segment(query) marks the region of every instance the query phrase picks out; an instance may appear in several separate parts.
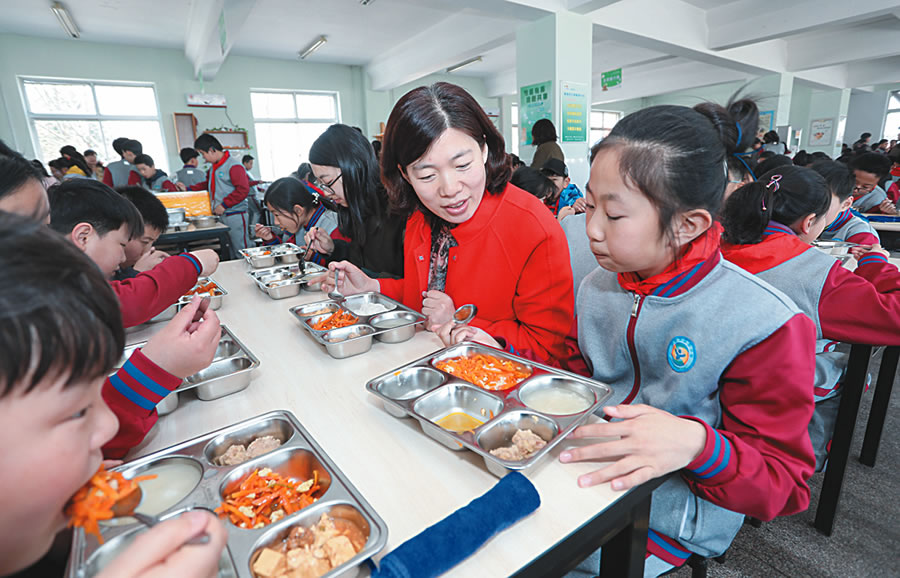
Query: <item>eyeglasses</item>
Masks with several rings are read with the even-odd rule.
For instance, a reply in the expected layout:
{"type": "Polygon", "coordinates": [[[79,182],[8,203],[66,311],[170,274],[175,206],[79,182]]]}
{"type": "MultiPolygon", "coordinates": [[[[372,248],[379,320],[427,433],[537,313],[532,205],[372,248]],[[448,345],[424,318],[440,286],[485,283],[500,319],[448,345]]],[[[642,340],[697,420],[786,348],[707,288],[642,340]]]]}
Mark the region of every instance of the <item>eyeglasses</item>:
{"type": "Polygon", "coordinates": [[[314,179],[313,184],[327,193],[331,195],[335,195],[336,194],[332,187],[342,176],[342,172],[330,182],[326,184],[317,178],[314,179]]]}
{"type": "Polygon", "coordinates": [[[873,191],[876,185],[870,184],[866,184],[864,185],[858,185],[854,187],[854,193],[865,192],[867,193],[873,191]]]}

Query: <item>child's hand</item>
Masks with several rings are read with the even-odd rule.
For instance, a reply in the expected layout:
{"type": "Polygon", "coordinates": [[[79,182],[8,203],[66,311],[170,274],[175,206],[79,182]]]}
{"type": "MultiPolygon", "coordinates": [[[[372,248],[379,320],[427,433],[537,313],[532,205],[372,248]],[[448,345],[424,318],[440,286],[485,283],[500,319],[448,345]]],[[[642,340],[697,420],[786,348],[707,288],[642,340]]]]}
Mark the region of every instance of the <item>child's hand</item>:
{"type": "Polygon", "coordinates": [[[478,328],[468,325],[461,325],[455,324],[452,320],[442,325],[433,325],[429,327],[429,330],[435,333],[441,340],[446,347],[465,341],[473,341],[494,347],[500,348],[499,344],[494,338],[484,331],[478,328]]]}
{"type": "Polygon", "coordinates": [[[181,309],[178,314],[155,335],[148,342],[142,349],[145,356],[161,368],[174,376],[182,378],[192,375],[209,366],[214,356],[221,334],[220,322],[214,311],[208,308],[208,300],[195,296],[190,303],[181,309]]]}
{"type": "Polygon", "coordinates": [[[338,290],[345,296],[366,292],[376,292],[380,291],[380,283],[375,279],[369,277],[357,267],[351,263],[346,261],[334,262],[329,264],[329,273],[324,274],[313,281],[314,283],[321,279],[321,290],[326,293],[334,290],[335,286],[334,271],[339,271],[338,278],[338,290]]]}
{"type": "Polygon", "coordinates": [[[225,206],[221,204],[215,206],[213,210],[214,215],[219,216],[221,216],[225,214],[226,210],[225,206]]]}
{"type": "Polygon", "coordinates": [[[149,252],[140,257],[134,266],[134,270],[141,272],[152,270],[157,265],[170,256],[168,253],[152,248],[149,252]]]}
{"type": "Polygon", "coordinates": [[[334,250],[334,242],[327,232],[318,227],[314,227],[304,235],[304,242],[308,248],[311,246],[313,250],[323,255],[330,255],[334,250]]]}
{"type": "Polygon", "coordinates": [[[577,439],[604,437],[621,437],[619,439],[566,450],[559,455],[562,463],[591,460],[614,461],[608,467],[581,476],[578,480],[579,487],[587,487],[610,481],[613,490],[625,490],[666,474],[683,468],[693,461],[702,451],[706,442],[705,428],[700,423],[679,417],[647,405],[623,405],[602,408],[609,417],[622,419],[623,421],[591,424],[578,427],[569,437],[577,439]]]}
{"type": "Polygon", "coordinates": [[[178,190],[183,192],[187,191],[187,187],[184,183],[180,182],[178,182],[174,184],[178,190]]]}
{"type": "Polygon", "coordinates": [[[202,270],[198,276],[208,276],[215,272],[219,263],[219,256],[213,249],[201,249],[190,253],[201,263],[202,270]]]}
{"type": "Polygon", "coordinates": [[[893,202],[889,199],[885,199],[879,206],[880,211],[886,214],[893,215],[897,214],[897,209],[893,202]]]}
{"type": "Polygon", "coordinates": [[[568,206],[560,209],[557,218],[561,222],[565,217],[576,214],[576,210],[575,210],[574,206],[568,206]]]}
{"type": "Polygon", "coordinates": [[[255,232],[256,236],[262,239],[267,242],[272,241],[275,237],[275,236],[271,228],[257,223],[255,226],[255,232]]]}
{"type": "Polygon", "coordinates": [[[585,198],[581,197],[576,199],[572,206],[575,212],[580,214],[586,212],[586,208],[587,206],[585,198]]]}
{"type": "Polygon", "coordinates": [[[863,256],[870,254],[880,254],[888,258],[890,257],[890,253],[879,244],[873,244],[875,245],[851,247],[850,251],[855,259],[859,260],[863,256]]]}
{"type": "Polygon", "coordinates": [[[182,578],[207,578],[217,575],[219,561],[227,539],[227,533],[223,525],[210,513],[200,510],[194,510],[172,519],[162,522],[138,536],[131,545],[108,565],[97,578],[143,578],[175,576],[182,578]],[[209,534],[209,543],[202,545],[185,545],[187,541],[204,533],[209,534]]]}
{"type": "Polygon", "coordinates": [[[453,319],[453,315],[456,309],[452,300],[447,294],[436,290],[423,292],[422,313],[427,316],[426,326],[429,327],[442,325],[453,319]]]}

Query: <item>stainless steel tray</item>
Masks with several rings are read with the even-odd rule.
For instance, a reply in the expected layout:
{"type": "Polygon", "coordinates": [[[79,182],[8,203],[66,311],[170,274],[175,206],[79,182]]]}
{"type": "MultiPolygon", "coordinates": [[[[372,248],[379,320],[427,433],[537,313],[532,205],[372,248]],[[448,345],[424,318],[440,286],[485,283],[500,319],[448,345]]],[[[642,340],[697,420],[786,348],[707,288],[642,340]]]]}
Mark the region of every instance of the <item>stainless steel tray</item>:
{"type": "Polygon", "coordinates": [[[292,264],[298,262],[303,251],[300,247],[292,243],[285,243],[281,244],[255,247],[240,250],[239,252],[253,268],[268,267],[274,266],[276,262],[283,264],[292,264]]]}
{"type": "MultiPolygon", "coordinates": [[[[256,550],[280,538],[288,529],[297,525],[311,526],[324,511],[356,519],[368,528],[368,541],[354,558],[325,575],[329,577],[353,575],[365,561],[379,552],[386,545],[388,530],[384,521],[291,413],[286,411],[273,411],[164,449],[116,468],[129,478],[139,475],[149,467],[167,460],[192,466],[198,470],[198,484],[179,501],[162,512],[161,517],[169,517],[190,509],[214,509],[220,505],[222,494],[230,484],[243,479],[255,469],[267,467],[285,476],[307,479],[313,469],[317,470],[324,492],[314,504],[260,529],[242,529],[223,519],[228,529],[227,548],[220,563],[219,576],[251,578],[251,558],[256,550]],[[281,447],[237,466],[218,466],[213,460],[234,443],[246,444],[253,438],[271,434],[283,442],[281,447]]],[[[112,526],[104,525],[101,530],[106,544],[99,546],[96,538],[87,536],[81,529],[76,529],[66,574],[67,578],[86,578],[99,572],[101,566],[126,546],[144,527],[136,523],[112,526]]]]}
{"type": "Polygon", "coordinates": [[[410,416],[418,420],[424,433],[453,450],[469,449],[482,456],[489,471],[500,478],[510,471],[527,469],[537,462],[594,412],[613,394],[609,385],[541,364],[480,344],[465,342],[438,351],[371,380],[366,385],[367,390],[381,399],[384,409],[396,418],[410,416]],[[502,391],[487,390],[438,369],[434,363],[449,358],[478,353],[513,361],[530,370],[532,374],[512,387],[502,391]],[[567,390],[593,402],[579,413],[558,415],[530,408],[522,398],[544,389],[567,390]],[[491,454],[489,450],[510,445],[512,436],[517,429],[530,429],[548,444],[522,461],[505,461],[491,454]],[[461,434],[447,430],[435,423],[451,413],[464,413],[485,423],[461,434]]]}
{"type": "MultiPolygon", "coordinates": [[[[222,334],[215,354],[210,366],[183,380],[182,384],[157,405],[157,413],[161,416],[170,413],[178,407],[179,393],[196,388],[198,398],[205,401],[217,399],[246,389],[252,379],[252,373],[260,364],[258,359],[231,331],[227,326],[222,325],[222,334]]],[[[115,369],[121,368],[134,351],[146,345],[146,341],[126,346],[121,362],[115,369]]]]}
{"type": "Polygon", "coordinates": [[[340,359],[363,353],[371,348],[373,338],[388,343],[398,343],[410,339],[415,333],[416,327],[425,322],[425,316],[388,297],[376,292],[369,292],[351,296],[341,302],[326,300],[297,306],[290,309],[291,313],[318,343],[324,346],[332,357],[340,359]],[[319,332],[310,325],[340,310],[349,312],[359,319],[356,323],[342,328],[319,332]],[[388,310],[379,314],[361,315],[353,312],[365,304],[380,304],[388,310]]]}
{"type": "Polygon", "coordinates": [[[274,299],[282,299],[298,295],[301,290],[319,290],[310,286],[310,281],[326,272],[327,268],[312,262],[305,262],[251,271],[247,273],[259,289],[274,299]]]}
{"type": "MultiPolygon", "coordinates": [[[[210,300],[209,308],[213,310],[217,310],[222,306],[223,298],[229,293],[211,277],[200,277],[190,292],[202,285],[213,283],[216,288],[213,295],[209,296],[210,300]]],[[[180,297],[176,302],[154,317],[149,320],[148,323],[167,321],[173,318],[183,306],[189,304],[194,295],[186,295],[180,297]]]]}

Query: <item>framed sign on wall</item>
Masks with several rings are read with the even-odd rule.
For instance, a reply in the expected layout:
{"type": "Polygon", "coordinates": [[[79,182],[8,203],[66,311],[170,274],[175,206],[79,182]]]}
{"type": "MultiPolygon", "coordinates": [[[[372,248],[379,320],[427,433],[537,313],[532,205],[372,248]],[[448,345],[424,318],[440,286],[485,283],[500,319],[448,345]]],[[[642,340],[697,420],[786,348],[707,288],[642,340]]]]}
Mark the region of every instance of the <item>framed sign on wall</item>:
{"type": "Polygon", "coordinates": [[[813,147],[820,147],[831,146],[834,141],[834,133],[835,123],[833,118],[827,119],[815,119],[811,121],[808,146],[813,147]]]}

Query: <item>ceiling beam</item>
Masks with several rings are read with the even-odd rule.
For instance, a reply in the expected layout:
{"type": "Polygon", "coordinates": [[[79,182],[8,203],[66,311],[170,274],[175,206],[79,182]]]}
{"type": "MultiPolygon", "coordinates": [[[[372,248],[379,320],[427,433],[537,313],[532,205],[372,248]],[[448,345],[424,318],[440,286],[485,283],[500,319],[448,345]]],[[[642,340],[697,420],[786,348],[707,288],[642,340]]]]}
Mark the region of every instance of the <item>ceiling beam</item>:
{"type": "Polygon", "coordinates": [[[859,26],[845,30],[825,32],[788,41],[787,57],[788,71],[800,71],[847,63],[866,62],[882,58],[900,55],[900,22],[892,21],[869,26],[859,26]]]}
{"type": "Polygon", "coordinates": [[[622,0],[568,0],[565,7],[570,11],[579,14],[587,14],[606,7],[622,0]]]}
{"type": "Polygon", "coordinates": [[[675,61],[659,62],[623,70],[623,79],[621,87],[603,92],[599,77],[595,77],[592,89],[592,105],[644,97],[728,82],[747,80],[751,75],[743,72],[692,61],[679,59],[675,61]]]}
{"type": "Polygon", "coordinates": [[[213,80],[227,57],[240,31],[257,0],[194,0],[191,4],[186,24],[185,47],[185,54],[193,67],[195,77],[201,77],[205,80],[213,80]],[[223,37],[222,23],[224,23],[224,46],[222,42],[223,37]]]}
{"type": "Polygon", "coordinates": [[[854,87],[859,86],[888,84],[900,82],[900,57],[894,57],[857,63],[848,68],[848,81],[849,85],[854,87]]]}
{"type": "Polygon", "coordinates": [[[785,37],[824,27],[837,27],[885,16],[898,9],[900,3],[895,0],[868,0],[861,2],[809,0],[794,0],[762,5],[759,0],[743,0],[710,9],[705,18],[709,32],[707,47],[712,50],[722,50],[785,37]]]}

